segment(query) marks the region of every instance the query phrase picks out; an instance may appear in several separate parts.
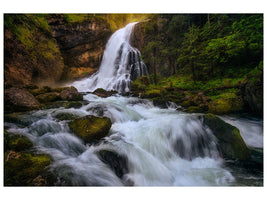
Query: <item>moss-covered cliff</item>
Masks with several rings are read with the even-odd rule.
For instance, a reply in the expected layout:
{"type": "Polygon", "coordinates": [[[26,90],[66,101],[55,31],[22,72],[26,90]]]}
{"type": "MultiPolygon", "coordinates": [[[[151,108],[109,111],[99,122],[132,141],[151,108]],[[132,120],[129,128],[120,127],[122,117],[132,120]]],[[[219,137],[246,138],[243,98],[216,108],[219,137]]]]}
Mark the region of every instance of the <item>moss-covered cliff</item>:
{"type": "Polygon", "coordinates": [[[22,86],[33,83],[39,85],[53,85],[61,81],[72,80],[90,75],[98,69],[108,37],[112,34],[110,27],[107,21],[103,18],[92,15],[84,15],[82,18],[80,15],[48,14],[6,14],[4,17],[4,32],[5,86],[22,86]]]}

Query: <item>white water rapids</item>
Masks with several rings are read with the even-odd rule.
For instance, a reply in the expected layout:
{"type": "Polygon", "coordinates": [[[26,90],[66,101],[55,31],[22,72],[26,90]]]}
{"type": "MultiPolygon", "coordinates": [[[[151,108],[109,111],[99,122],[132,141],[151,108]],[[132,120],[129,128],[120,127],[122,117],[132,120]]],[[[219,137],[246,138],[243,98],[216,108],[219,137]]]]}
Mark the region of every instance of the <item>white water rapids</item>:
{"type": "MultiPolygon", "coordinates": [[[[173,108],[163,109],[153,106],[152,101],[131,97],[124,97],[117,95],[106,98],[102,98],[92,94],[85,94],[82,108],[57,108],[30,112],[20,116],[20,123],[5,123],[8,132],[23,134],[31,139],[39,151],[49,154],[53,159],[51,169],[59,179],[56,185],[89,186],[121,186],[125,185],[146,186],[225,186],[234,184],[235,178],[228,169],[224,168],[224,160],[220,157],[216,147],[217,141],[210,129],[204,125],[200,115],[182,113],[173,108]],[[105,116],[111,118],[112,126],[108,136],[96,144],[87,144],[70,132],[68,125],[69,120],[60,121],[55,116],[60,113],[69,113],[80,117],[88,115],[105,116]],[[99,158],[98,154],[99,150],[110,150],[127,159],[128,171],[119,178],[110,167],[99,158]]],[[[87,79],[72,84],[81,92],[92,91],[100,87],[109,90],[117,89],[120,93],[129,91],[131,80],[147,73],[145,66],[140,60],[140,52],[129,45],[130,34],[134,24],[129,25],[113,34],[107,45],[102,63],[99,72],[87,79]]],[[[262,147],[261,136],[253,140],[245,140],[253,146],[262,147]]],[[[244,138],[250,134],[243,134],[244,138]]],[[[260,128],[255,131],[261,132],[260,128]]]]}

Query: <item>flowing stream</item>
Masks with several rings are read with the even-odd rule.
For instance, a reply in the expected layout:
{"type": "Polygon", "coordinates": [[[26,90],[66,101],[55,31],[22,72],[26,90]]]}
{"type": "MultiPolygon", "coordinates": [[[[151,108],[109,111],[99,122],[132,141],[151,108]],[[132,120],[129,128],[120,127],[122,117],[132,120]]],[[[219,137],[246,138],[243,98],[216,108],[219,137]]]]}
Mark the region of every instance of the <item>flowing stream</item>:
{"type": "MultiPolygon", "coordinates": [[[[258,185],[250,182],[245,183],[235,176],[235,171],[225,166],[225,162],[219,155],[216,145],[217,141],[210,129],[203,124],[201,114],[187,114],[176,110],[172,104],[167,110],[155,107],[151,101],[132,97],[125,97],[117,95],[106,98],[102,98],[87,92],[84,96],[83,106],[79,108],[63,108],[49,109],[29,112],[21,115],[18,123],[4,123],[10,133],[18,133],[26,136],[31,139],[39,151],[50,155],[54,159],[51,168],[58,178],[56,185],[89,186],[121,186],[125,185],[144,186],[220,186],[243,185],[258,185]],[[69,120],[60,121],[55,117],[60,113],[71,113],[76,116],[92,115],[109,117],[113,123],[108,136],[97,143],[87,144],[70,132],[68,125],[69,120]],[[114,152],[126,159],[128,169],[119,178],[111,167],[100,159],[99,154],[100,150],[108,150],[114,152]]],[[[136,77],[146,74],[146,68],[140,59],[140,52],[129,44],[130,36],[134,23],[132,23],[114,33],[107,44],[102,63],[98,73],[89,78],[72,83],[81,92],[93,91],[99,87],[109,90],[115,89],[122,93],[130,91],[130,84],[136,77]]],[[[252,147],[262,148],[262,122],[250,121],[255,127],[247,125],[247,121],[224,117],[224,120],[235,125],[240,129],[246,143],[252,147]],[[247,126],[251,127],[252,132],[247,126]]],[[[246,179],[255,180],[254,175],[246,179]]],[[[247,176],[244,172],[241,176],[247,176]]]]}

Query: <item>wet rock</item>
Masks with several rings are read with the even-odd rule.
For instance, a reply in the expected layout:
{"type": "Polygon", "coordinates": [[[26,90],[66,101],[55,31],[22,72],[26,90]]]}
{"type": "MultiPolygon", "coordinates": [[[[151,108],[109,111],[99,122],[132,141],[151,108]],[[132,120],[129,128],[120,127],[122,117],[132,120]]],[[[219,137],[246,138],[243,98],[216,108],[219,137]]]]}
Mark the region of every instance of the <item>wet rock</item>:
{"type": "Polygon", "coordinates": [[[107,150],[101,150],[97,152],[97,153],[100,159],[109,166],[114,173],[120,178],[122,178],[125,173],[126,175],[129,171],[128,166],[128,162],[127,157],[121,155],[113,151],[107,150]]]}
{"type": "Polygon", "coordinates": [[[218,148],[222,155],[227,159],[236,159],[245,160],[249,158],[250,156],[250,152],[248,148],[242,138],[238,129],[235,127],[225,122],[219,118],[212,114],[207,114],[205,115],[204,116],[204,124],[208,126],[212,131],[218,140],[218,148]]]}
{"type": "Polygon", "coordinates": [[[76,88],[72,86],[73,87],[70,87],[64,90],[60,93],[60,96],[62,100],[75,101],[83,100],[83,98],[82,94],[79,93],[76,88]]]}
{"type": "Polygon", "coordinates": [[[33,147],[33,145],[31,141],[26,137],[21,135],[13,134],[8,133],[5,129],[4,134],[4,147],[5,151],[9,150],[20,151],[24,151],[29,149],[33,147]]]}
{"type": "Polygon", "coordinates": [[[37,96],[36,95],[36,99],[41,103],[53,102],[54,101],[60,100],[60,98],[59,93],[54,92],[51,92],[47,93],[41,94],[37,96]]]}
{"type": "Polygon", "coordinates": [[[74,120],[74,119],[79,117],[71,113],[60,113],[58,114],[54,117],[61,121],[66,120],[74,120]]]}
{"type": "Polygon", "coordinates": [[[73,101],[75,102],[70,102],[64,107],[67,108],[79,108],[83,106],[83,104],[82,103],[78,101],[73,101]]]}
{"type": "Polygon", "coordinates": [[[107,91],[101,88],[99,88],[97,89],[92,93],[100,97],[104,98],[114,95],[112,94],[117,94],[117,92],[115,91],[107,91]]]}
{"type": "Polygon", "coordinates": [[[32,123],[31,119],[28,118],[20,114],[23,114],[20,112],[12,112],[14,113],[9,113],[4,115],[4,121],[7,122],[11,123],[15,123],[19,126],[25,127],[30,125],[32,123]]]}
{"type": "Polygon", "coordinates": [[[32,94],[27,91],[23,89],[16,88],[12,87],[14,88],[6,89],[4,92],[5,111],[9,112],[20,111],[26,111],[30,110],[39,109],[40,108],[40,104],[35,98],[32,94]]]}
{"type": "Polygon", "coordinates": [[[51,88],[47,86],[42,86],[44,87],[33,89],[28,89],[31,94],[35,96],[39,96],[38,95],[47,93],[52,92],[52,89],[51,88]]]}
{"type": "Polygon", "coordinates": [[[49,102],[45,103],[42,105],[42,109],[50,109],[64,107],[68,105],[70,103],[67,101],[56,101],[52,102],[49,102]]]}
{"type": "Polygon", "coordinates": [[[112,124],[110,119],[106,117],[96,117],[91,115],[87,115],[87,116],[76,119],[71,122],[70,122],[69,126],[72,132],[75,133],[75,134],[86,142],[92,142],[96,140],[98,140],[104,137],[108,134],[112,124]]]}

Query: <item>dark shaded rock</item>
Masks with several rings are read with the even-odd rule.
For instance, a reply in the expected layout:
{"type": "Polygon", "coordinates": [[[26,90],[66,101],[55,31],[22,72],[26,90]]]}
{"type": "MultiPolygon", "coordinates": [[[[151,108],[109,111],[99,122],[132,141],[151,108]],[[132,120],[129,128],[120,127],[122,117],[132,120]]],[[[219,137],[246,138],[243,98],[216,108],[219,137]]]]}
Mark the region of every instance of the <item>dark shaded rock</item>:
{"type": "Polygon", "coordinates": [[[51,88],[47,86],[43,86],[43,87],[35,89],[29,89],[29,91],[32,95],[37,96],[41,94],[43,94],[47,93],[52,92],[52,89],[51,88]]]}
{"type": "Polygon", "coordinates": [[[79,93],[76,88],[72,86],[73,87],[70,87],[64,90],[60,93],[60,96],[62,100],[75,101],[83,100],[83,98],[82,94],[79,93]]]}
{"type": "Polygon", "coordinates": [[[23,113],[19,112],[12,112],[14,113],[9,113],[4,115],[4,122],[16,123],[16,124],[21,126],[24,127],[28,126],[33,122],[30,119],[21,115],[23,113]]]}
{"type": "Polygon", "coordinates": [[[127,157],[120,155],[117,153],[113,151],[107,150],[101,150],[97,152],[97,153],[100,159],[109,166],[114,173],[120,178],[122,178],[125,173],[126,175],[129,171],[128,166],[128,162],[127,157]]]}
{"type": "Polygon", "coordinates": [[[69,126],[72,132],[75,133],[75,134],[86,142],[91,142],[95,140],[98,140],[104,137],[108,134],[112,124],[110,119],[106,117],[96,117],[91,115],[87,115],[87,116],[76,119],[71,122],[70,122],[69,126]]]}
{"type": "Polygon", "coordinates": [[[83,104],[82,103],[78,101],[73,101],[75,102],[70,102],[64,107],[67,108],[78,108],[82,107],[83,104]]]}
{"type": "Polygon", "coordinates": [[[14,88],[6,89],[4,92],[5,111],[5,112],[12,111],[10,112],[19,111],[26,111],[30,110],[39,109],[40,108],[40,104],[35,98],[32,94],[27,91],[23,89],[16,88],[12,87],[14,88]]]}
{"type": "Polygon", "coordinates": [[[67,101],[55,101],[53,102],[48,102],[42,105],[42,109],[50,109],[64,107],[70,103],[67,101]]]}
{"type": "Polygon", "coordinates": [[[31,141],[26,137],[21,135],[13,134],[9,134],[5,129],[4,134],[4,147],[5,151],[9,150],[20,151],[24,151],[29,149],[33,147],[33,145],[31,141]]]}
{"type": "Polygon", "coordinates": [[[117,94],[117,91],[107,91],[101,88],[99,88],[97,89],[92,93],[100,97],[104,98],[114,95],[112,94],[117,94]]]}
{"type": "Polygon", "coordinates": [[[251,112],[257,116],[262,118],[263,116],[263,74],[262,72],[260,73],[250,81],[245,82],[241,87],[241,93],[246,106],[245,105],[246,110],[251,112]]]}
{"type": "Polygon", "coordinates": [[[58,114],[54,117],[61,121],[66,120],[74,120],[74,119],[79,117],[71,113],[60,113],[58,114]]]}
{"type": "Polygon", "coordinates": [[[53,102],[54,101],[60,100],[60,96],[59,93],[53,92],[49,92],[47,93],[41,94],[37,96],[36,97],[37,100],[41,103],[53,102]]]}
{"type": "Polygon", "coordinates": [[[23,87],[24,88],[28,90],[38,89],[39,87],[37,85],[33,84],[28,84],[23,87]]]}
{"type": "Polygon", "coordinates": [[[208,126],[212,131],[218,140],[218,148],[219,150],[225,158],[230,159],[236,159],[245,160],[249,158],[250,156],[250,152],[248,148],[242,138],[238,129],[235,127],[225,122],[219,118],[212,114],[208,114],[204,115],[204,124],[208,126]]]}

